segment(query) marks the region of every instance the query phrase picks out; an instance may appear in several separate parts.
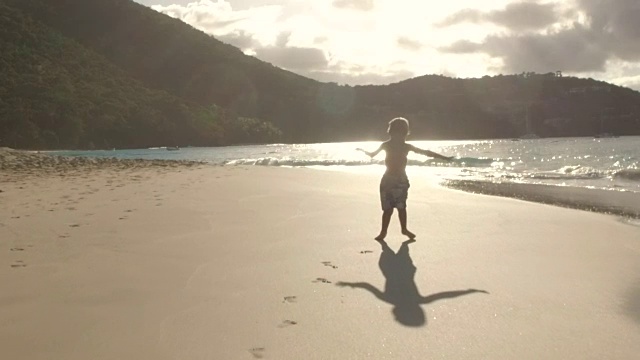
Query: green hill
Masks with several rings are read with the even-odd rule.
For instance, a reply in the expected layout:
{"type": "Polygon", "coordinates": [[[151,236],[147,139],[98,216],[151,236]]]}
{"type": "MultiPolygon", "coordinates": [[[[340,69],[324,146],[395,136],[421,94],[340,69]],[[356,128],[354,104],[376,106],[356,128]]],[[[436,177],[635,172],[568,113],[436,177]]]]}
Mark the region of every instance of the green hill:
{"type": "Polygon", "coordinates": [[[0,84],[0,145],[18,148],[82,148],[145,147],[167,145],[218,145],[236,141],[276,141],[280,132],[272,126],[253,119],[237,119],[215,106],[202,106],[190,100],[173,95],[161,89],[151,89],[96,52],[33,18],[20,9],[8,6],[11,2],[0,0],[0,76],[3,80],[0,84]]]}
{"type": "Polygon", "coordinates": [[[0,85],[0,146],[40,148],[141,147],[165,145],[215,145],[254,142],[306,142],[355,140],[380,137],[388,120],[398,115],[411,119],[413,138],[481,138],[516,137],[532,131],[542,136],[590,136],[603,132],[625,135],[640,134],[640,93],[594,80],[557,76],[553,74],[526,74],[468,79],[453,79],[440,76],[424,76],[385,86],[342,86],[314,81],[245,55],[241,51],[179,21],[128,0],[0,0],[0,76],[8,80],[0,85]]]}

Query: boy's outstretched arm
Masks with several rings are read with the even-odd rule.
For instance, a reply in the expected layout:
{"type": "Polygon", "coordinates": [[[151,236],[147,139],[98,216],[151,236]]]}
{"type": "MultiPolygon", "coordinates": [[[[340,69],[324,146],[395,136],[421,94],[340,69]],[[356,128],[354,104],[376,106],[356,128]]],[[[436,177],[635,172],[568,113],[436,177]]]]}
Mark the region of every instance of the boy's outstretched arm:
{"type": "Polygon", "coordinates": [[[365,150],[361,148],[358,148],[355,150],[364,152],[365,154],[373,158],[374,157],[383,150],[384,150],[384,147],[385,143],[382,143],[375,151],[371,152],[365,151],[365,150]]]}
{"type": "Polygon", "coordinates": [[[426,150],[418,148],[410,144],[411,148],[411,152],[412,151],[419,154],[431,157],[449,161],[454,158],[453,156],[449,157],[433,152],[429,150],[426,150]]]}
{"type": "Polygon", "coordinates": [[[428,304],[435,301],[443,299],[453,298],[469,294],[476,293],[483,293],[488,294],[490,293],[484,290],[472,289],[467,290],[447,291],[434,294],[427,296],[423,296],[420,300],[420,304],[428,304]]]}
{"type": "Polygon", "coordinates": [[[337,286],[342,287],[361,288],[369,291],[370,292],[380,300],[387,302],[389,302],[381,291],[374,286],[368,283],[362,282],[357,282],[353,283],[347,282],[341,282],[341,281],[336,283],[337,286]]]}

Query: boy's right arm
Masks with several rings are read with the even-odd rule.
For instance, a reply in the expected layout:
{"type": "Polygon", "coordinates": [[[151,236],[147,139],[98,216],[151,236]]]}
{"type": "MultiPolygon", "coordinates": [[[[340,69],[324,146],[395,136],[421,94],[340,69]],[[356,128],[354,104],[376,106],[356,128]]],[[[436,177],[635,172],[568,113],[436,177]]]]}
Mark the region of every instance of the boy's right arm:
{"type": "Polygon", "coordinates": [[[383,150],[384,150],[385,144],[386,143],[382,143],[379,147],[379,148],[372,152],[365,151],[364,149],[358,148],[356,150],[364,152],[367,155],[373,158],[374,157],[383,150]]]}
{"type": "Polygon", "coordinates": [[[431,151],[418,148],[412,145],[410,145],[410,150],[419,154],[431,157],[449,161],[453,159],[454,157],[452,156],[450,157],[439,154],[431,151]]]}

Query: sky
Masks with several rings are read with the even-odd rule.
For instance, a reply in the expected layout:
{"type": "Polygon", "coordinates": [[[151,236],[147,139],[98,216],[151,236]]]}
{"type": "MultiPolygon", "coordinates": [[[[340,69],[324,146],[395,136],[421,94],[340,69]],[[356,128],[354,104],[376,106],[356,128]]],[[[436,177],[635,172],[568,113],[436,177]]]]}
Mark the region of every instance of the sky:
{"type": "Polygon", "coordinates": [[[250,55],[301,75],[321,81],[352,85],[387,84],[418,76],[433,74],[461,78],[514,74],[525,72],[546,73],[560,71],[565,75],[592,78],[640,90],[640,0],[570,0],[558,1],[518,0],[450,0],[444,1],[404,0],[134,0],[157,11],[179,19],[250,55]]]}

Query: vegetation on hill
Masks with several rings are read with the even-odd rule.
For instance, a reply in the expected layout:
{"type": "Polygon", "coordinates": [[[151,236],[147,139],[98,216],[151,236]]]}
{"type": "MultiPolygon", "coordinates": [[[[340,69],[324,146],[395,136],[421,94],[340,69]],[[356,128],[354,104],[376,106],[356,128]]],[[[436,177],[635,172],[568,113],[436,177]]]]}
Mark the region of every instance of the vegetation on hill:
{"type": "Polygon", "coordinates": [[[215,105],[203,106],[160,89],[150,89],[94,51],[65,36],[0,0],[0,85],[0,145],[18,148],[99,148],[146,147],[166,145],[218,145],[236,142],[277,141],[281,132],[272,125],[255,119],[237,119],[215,105]]]}
{"type": "Polygon", "coordinates": [[[411,120],[413,138],[482,138],[515,137],[534,132],[541,136],[592,136],[605,131],[619,135],[640,134],[640,93],[594,80],[533,73],[475,79],[454,79],[441,76],[424,76],[385,86],[343,86],[311,80],[245,55],[241,51],[179,21],[128,0],[0,0],[0,75],[4,81],[0,83],[0,145],[21,148],[92,148],[209,145],[282,141],[294,142],[337,141],[379,138],[384,132],[385,124],[391,117],[404,116],[411,120]]]}

